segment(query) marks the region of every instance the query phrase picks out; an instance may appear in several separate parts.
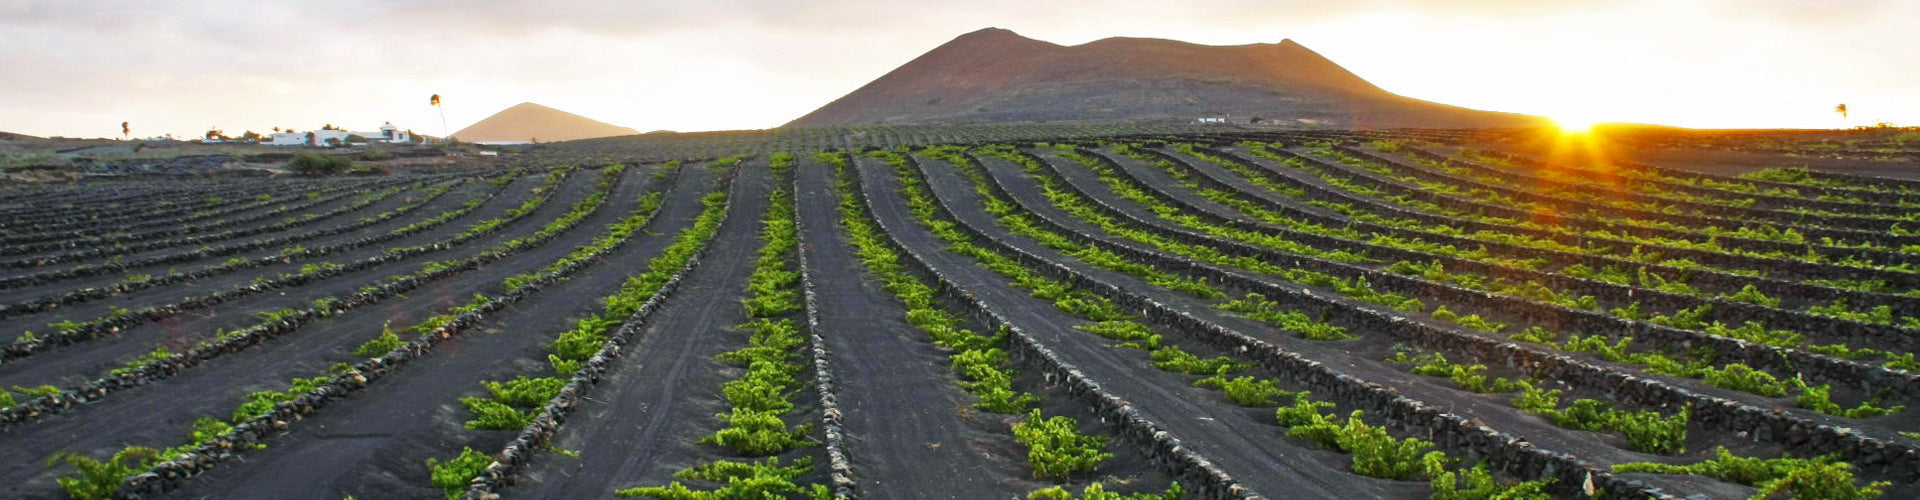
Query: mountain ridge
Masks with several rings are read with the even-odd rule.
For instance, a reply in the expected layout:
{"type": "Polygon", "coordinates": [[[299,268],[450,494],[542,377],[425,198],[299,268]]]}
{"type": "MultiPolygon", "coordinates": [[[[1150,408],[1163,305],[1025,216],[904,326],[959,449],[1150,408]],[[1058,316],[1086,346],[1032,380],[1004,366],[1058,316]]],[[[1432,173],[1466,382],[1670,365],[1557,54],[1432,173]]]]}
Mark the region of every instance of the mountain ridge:
{"type": "Polygon", "coordinates": [[[1531,126],[1543,122],[1542,118],[1461,108],[1400,96],[1386,91],[1290,38],[1274,43],[1215,46],[1155,38],[1111,37],[1071,46],[1031,39],[1001,28],[988,28],[961,35],[915,58],[846,95],[786,124],[790,126],[874,124],[929,124],[1102,121],[1190,121],[1205,117],[1235,117],[1244,122],[1259,117],[1264,123],[1306,126],[1376,127],[1410,126],[1469,127],[1531,126]]]}

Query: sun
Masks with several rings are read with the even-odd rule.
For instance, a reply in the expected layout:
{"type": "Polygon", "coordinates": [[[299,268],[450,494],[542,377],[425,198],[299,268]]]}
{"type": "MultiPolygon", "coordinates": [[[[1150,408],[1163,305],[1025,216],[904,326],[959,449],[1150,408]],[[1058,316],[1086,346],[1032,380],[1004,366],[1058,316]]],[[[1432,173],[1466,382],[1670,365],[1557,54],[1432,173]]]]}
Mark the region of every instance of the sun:
{"type": "Polygon", "coordinates": [[[1576,115],[1563,115],[1552,118],[1563,134],[1585,134],[1591,132],[1597,120],[1588,117],[1576,115]]]}

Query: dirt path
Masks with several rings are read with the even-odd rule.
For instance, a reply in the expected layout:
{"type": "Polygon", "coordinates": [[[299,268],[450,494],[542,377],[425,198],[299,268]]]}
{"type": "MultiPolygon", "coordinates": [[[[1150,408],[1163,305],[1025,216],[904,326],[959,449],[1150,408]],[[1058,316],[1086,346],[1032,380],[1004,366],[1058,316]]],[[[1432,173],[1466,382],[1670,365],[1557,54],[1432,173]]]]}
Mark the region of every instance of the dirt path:
{"type": "Polygon", "coordinates": [[[842,390],[839,394],[848,451],[860,494],[872,498],[1008,498],[1030,490],[1025,465],[1002,451],[1017,446],[996,420],[971,408],[975,398],[960,391],[949,367],[948,354],[904,320],[905,309],[857,262],[851,243],[838,225],[840,218],[830,165],[810,163],[798,167],[797,209],[801,218],[801,241],[809,251],[822,336],[832,354],[831,365],[842,390]]]}
{"type": "Polygon", "coordinates": [[[1071,328],[1084,322],[1054,310],[1051,304],[1005,285],[1007,280],[956,255],[939,249],[945,246],[911,220],[890,167],[863,161],[861,170],[867,190],[874,195],[874,213],[906,245],[929,257],[930,265],[972,289],[978,297],[1082,370],[1102,387],[1136,405],[1141,412],[1219,466],[1245,487],[1267,495],[1291,494],[1320,497],[1354,494],[1370,497],[1409,498],[1426,489],[1424,484],[1371,479],[1344,473],[1344,456],[1327,451],[1309,449],[1284,441],[1284,428],[1245,417],[1250,413],[1265,413],[1270,420],[1272,412],[1230,406],[1208,390],[1195,387],[1176,376],[1151,370],[1145,353],[1109,347],[1104,339],[1071,328]]]}
{"type": "MultiPolygon", "coordinates": [[[[727,457],[724,448],[696,442],[722,425],[712,416],[729,410],[718,390],[722,383],[737,376],[740,369],[713,359],[715,355],[746,345],[745,333],[732,328],[747,319],[738,303],[760,246],[757,236],[773,185],[765,162],[745,163],[731,195],[729,213],[698,267],[693,269],[623,351],[623,355],[555,436],[553,446],[579,452],[577,457],[544,452],[532,462],[521,483],[505,491],[511,496],[529,498],[606,498],[621,488],[672,483],[674,472],[703,461],[727,457]]],[[[784,459],[820,455],[818,447],[790,452],[784,459]]],[[[824,456],[815,456],[815,463],[824,464],[824,456]]],[[[796,397],[802,409],[806,398],[796,397]]]]}

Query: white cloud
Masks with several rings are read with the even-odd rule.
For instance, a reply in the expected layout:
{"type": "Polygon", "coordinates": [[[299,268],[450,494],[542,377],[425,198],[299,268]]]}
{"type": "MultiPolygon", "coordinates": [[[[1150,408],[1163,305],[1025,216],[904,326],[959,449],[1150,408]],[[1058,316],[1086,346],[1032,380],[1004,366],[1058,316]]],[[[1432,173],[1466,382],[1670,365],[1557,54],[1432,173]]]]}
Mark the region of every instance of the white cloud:
{"type": "Polygon", "coordinates": [[[1830,3],[1807,0],[1638,2],[1231,0],[1144,3],[1113,0],[1036,4],[1028,0],[610,2],[488,1],[185,2],[128,0],[88,3],[0,0],[0,68],[0,130],[46,135],[115,136],[120,120],[134,121],[137,134],[195,135],[210,125],[234,131],[285,126],[306,129],[329,123],[368,128],[384,120],[439,134],[439,115],[424,103],[432,92],[447,96],[447,122],[455,129],[518,102],[532,101],[633,128],[691,130],[772,127],[810,111],[957,35],[991,25],[1065,45],[1111,36],[1150,36],[1213,44],[1269,43],[1291,37],[1390,90],[1425,99],[1484,108],[1536,113],[1604,110],[1602,118],[1710,126],[1831,126],[1831,105],[1847,101],[1861,116],[1914,122],[1920,115],[1920,91],[1911,68],[1920,67],[1920,34],[1906,21],[1920,15],[1920,2],[1830,3]]]}

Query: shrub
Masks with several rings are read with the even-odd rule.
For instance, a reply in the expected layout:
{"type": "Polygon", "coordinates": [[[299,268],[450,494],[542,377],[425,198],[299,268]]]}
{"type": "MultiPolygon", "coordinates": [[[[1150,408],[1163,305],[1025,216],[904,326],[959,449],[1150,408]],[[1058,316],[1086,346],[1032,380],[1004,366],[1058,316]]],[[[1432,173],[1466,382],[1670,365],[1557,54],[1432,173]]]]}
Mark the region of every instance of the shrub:
{"type": "Polygon", "coordinates": [[[469,447],[465,447],[459,456],[446,462],[431,458],[427,459],[427,465],[430,470],[431,481],[434,486],[441,488],[449,500],[458,499],[464,494],[473,478],[477,477],[493,462],[492,458],[469,447]]]}
{"type": "Polygon", "coordinates": [[[1224,356],[1219,356],[1212,358],[1202,358],[1186,352],[1176,346],[1166,346],[1152,352],[1150,356],[1153,361],[1155,367],[1161,370],[1192,375],[1213,375],[1229,371],[1243,369],[1245,365],[1224,356]]]}
{"type": "Polygon", "coordinates": [[[1719,369],[1709,369],[1703,374],[1707,384],[1717,387],[1771,397],[1785,396],[1788,386],[1769,373],[1754,369],[1744,364],[1734,363],[1719,369]]]}
{"type": "Polygon", "coordinates": [[[101,461],[72,452],[64,452],[53,455],[48,459],[47,464],[65,463],[79,472],[79,477],[62,477],[57,479],[58,483],[71,498],[86,500],[114,498],[122,482],[128,477],[148,468],[151,461],[159,455],[159,450],[143,447],[128,447],[116,452],[109,460],[101,461]]]}
{"type": "Polygon", "coordinates": [[[1333,403],[1312,400],[1307,392],[1295,393],[1295,403],[1291,406],[1284,406],[1276,409],[1276,419],[1281,426],[1289,427],[1289,436],[1303,438],[1320,446],[1330,448],[1337,447],[1340,434],[1340,427],[1332,423],[1327,415],[1320,413],[1320,410],[1335,407],[1333,403]]]}
{"type": "Polygon", "coordinates": [[[301,152],[295,154],[288,167],[291,172],[310,175],[322,175],[339,173],[352,168],[354,162],[344,157],[339,157],[317,152],[301,152]]]}
{"type": "Polygon", "coordinates": [[[750,456],[763,456],[775,454],[809,443],[806,437],[812,426],[802,425],[789,429],[776,411],[755,411],[736,408],[733,412],[715,415],[729,426],[704,439],[700,442],[727,447],[739,454],[750,456]]]}
{"type": "Polygon", "coordinates": [[[403,343],[396,333],[383,325],[383,332],[378,338],[367,341],[356,348],[351,354],[358,357],[375,357],[384,355],[398,347],[403,343]]]}
{"type": "Polygon", "coordinates": [[[1177,482],[1171,483],[1167,489],[1160,493],[1154,493],[1146,492],[1129,494],[1106,491],[1104,483],[1095,482],[1082,489],[1080,496],[1076,497],[1072,493],[1062,486],[1055,486],[1033,491],[1026,497],[1030,500],[1177,500],[1183,497],[1185,491],[1177,482]]]}
{"type": "Polygon", "coordinates": [[[1551,479],[1532,481],[1502,483],[1494,478],[1484,462],[1467,469],[1462,469],[1458,473],[1449,471],[1434,476],[1430,481],[1431,499],[1436,500],[1549,500],[1553,497],[1544,490],[1554,481],[1551,479]]]}
{"type": "Polygon", "coordinates": [[[464,426],[469,429],[480,430],[519,430],[524,428],[532,421],[532,416],[527,413],[508,405],[492,399],[476,397],[466,397],[460,399],[461,403],[476,415],[474,419],[467,421],[464,426]]]}
{"type": "Polygon", "coordinates": [[[1613,467],[1614,472],[1640,472],[1664,474],[1693,474],[1756,487],[1761,490],[1750,498],[1771,498],[1783,492],[1791,493],[1793,498],[1810,498],[1852,500],[1877,498],[1890,483],[1878,482],[1856,487],[1850,464],[1839,462],[1837,456],[1829,455],[1806,459],[1780,458],[1769,459],[1736,456],[1723,446],[1716,449],[1716,458],[1691,464],[1681,465],[1647,462],[1619,464],[1613,467]]]}
{"type": "Polygon", "coordinates": [[[1339,446],[1352,454],[1352,470],[1356,473],[1371,477],[1391,479],[1409,479],[1436,472],[1446,459],[1443,453],[1436,451],[1425,451],[1433,447],[1433,443],[1416,438],[1396,439],[1387,434],[1385,428],[1369,426],[1360,419],[1362,412],[1356,409],[1350,416],[1338,441],[1339,446]]]}
{"type": "Polygon", "coordinates": [[[614,493],[620,497],[648,497],[671,500],[790,498],[790,494],[817,499],[832,499],[832,494],[825,485],[816,484],[804,489],[792,481],[813,470],[810,457],[802,457],[789,466],[781,466],[778,457],[760,463],[719,461],[682,470],[674,474],[676,478],[720,483],[726,485],[713,491],[694,491],[677,480],[667,486],[636,487],[618,490],[614,493]]]}
{"type": "Polygon", "coordinates": [[[1078,422],[1073,418],[1062,416],[1043,418],[1039,410],[1035,409],[1030,412],[1026,421],[1013,425],[1013,431],[1017,440],[1028,448],[1028,462],[1035,476],[1066,479],[1078,474],[1089,473],[1095,470],[1101,462],[1111,458],[1112,454],[1101,451],[1106,442],[1105,437],[1080,435],[1077,430],[1078,422]]]}
{"type": "Polygon", "coordinates": [[[1237,405],[1254,407],[1274,406],[1273,398],[1291,395],[1289,391],[1278,389],[1276,380],[1260,380],[1250,376],[1245,376],[1231,379],[1219,374],[1195,382],[1196,386],[1212,388],[1224,391],[1227,400],[1237,405]]]}
{"type": "Polygon", "coordinates": [[[496,400],[509,405],[523,407],[536,407],[544,405],[561,392],[568,380],[554,377],[529,378],[520,376],[510,381],[504,382],[483,381],[483,385],[493,394],[496,400]]]}

